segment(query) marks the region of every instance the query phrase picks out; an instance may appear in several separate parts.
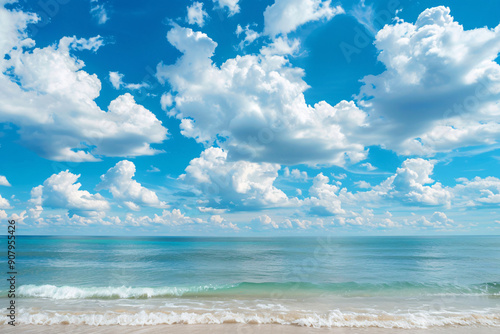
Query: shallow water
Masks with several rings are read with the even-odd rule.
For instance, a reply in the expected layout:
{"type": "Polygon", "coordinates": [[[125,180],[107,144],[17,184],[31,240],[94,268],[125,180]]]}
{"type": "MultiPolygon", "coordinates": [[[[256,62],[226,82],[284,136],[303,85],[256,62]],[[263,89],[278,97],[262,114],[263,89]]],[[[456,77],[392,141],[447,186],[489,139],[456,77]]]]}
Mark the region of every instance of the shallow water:
{"type": "MultiPolygon", "coordinates": [[[[157,324],[254,323],[287,324],[316,327],[426,328],[436,326],[500,326],[500,236],[462,237],[362,237],[328,238],[223,238],[149,237],[127,238],[101,237],[18,237],[18,324],[152,325],[157,324]]],[[[6,286],[2,286],[1,299],[7,302],[6,286]]]]}

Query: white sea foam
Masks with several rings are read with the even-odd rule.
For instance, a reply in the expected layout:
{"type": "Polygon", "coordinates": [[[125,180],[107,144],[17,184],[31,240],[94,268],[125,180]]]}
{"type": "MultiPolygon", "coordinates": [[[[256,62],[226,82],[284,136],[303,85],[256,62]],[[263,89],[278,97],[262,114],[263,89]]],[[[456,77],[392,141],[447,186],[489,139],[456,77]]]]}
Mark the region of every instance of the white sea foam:
{"type": "MultiPolygon", "coordinates": [[[[376,313],[364,313],[342,312],[337,310],[322,314],[311,312],[281,312],[275,313],[271,312],[251,313],[225,311],[196,313],[192,312],[122,312],[108,311],[101,313],[94,312],[88,313],[39,311],[32,309],[19,309],[18,323],[23,324],[49,325],[64,324],[101,326],[106,325],[118,325],[131,326],[173,324],[221,324],[228,323],[293,325],[313,327],[348,327],[361,328],[368,327],[391,328],[401,328],[405,329],[450,326],[489,326],[500,327],[500,313],[471,312],[467,313],[403,313],[399,314],[382,312],[376,313]]],[[[2,319],[0,324],[4,324],[6,320],[2,319]]]]}
{"type": "Polygon", "coordinates": [[[188,293],[200,293],[230,287],[232,286],[214,286],[210,285],[191,287],[163,287],[159,288],[121,287],[97,287],[83,288],[67,286],[58,287],[53,285],[23,285],[18,288],[19,296],[23,297],[61,299],[77,299],[100,298],[108,299],[127,298],[146,298],[175,296],[182,296],[188,293]]]}

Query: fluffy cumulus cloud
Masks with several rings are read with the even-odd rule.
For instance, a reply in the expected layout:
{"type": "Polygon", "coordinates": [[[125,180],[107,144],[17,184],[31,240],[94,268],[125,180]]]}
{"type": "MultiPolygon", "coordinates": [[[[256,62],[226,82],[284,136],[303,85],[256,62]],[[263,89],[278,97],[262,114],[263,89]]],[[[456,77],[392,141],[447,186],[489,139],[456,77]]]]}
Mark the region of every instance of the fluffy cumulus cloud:
{"type": "Polygon", "coordinates": [[[326,216],[346,213],[341,207],[343,201],[339,198],[340,182],[333,184],[329,183],[329,178],[321,173],[313,179],[313,183],[309,190],[310,197],[304,200],[305,204],[310,207],[310,213],[314,215],[326,216]]]}
{"type": "Polygon", "coordinates": [[[476,177],[470,180],[465,178],[460,178],[456,181],[460,182],[454,188],[455,193],[462,198],[463,203],[468,206],[487,205],[496,205],[500,203],[500,179],[493,177],[479,178],[481,177],[476,177]]]}
{"type": "Polygon", "coordinates": [[[75,214],[82,217],[101,216],[104,211],[109,209],[109,203],[99,194],[92,194],[85,190],[80,190],[81,184],[76,181],[81,177],[68,171],[64,171],[57,174],[54,174],[44,181],[44,183],[32,189],[31,194],[32,198],[31,203],[36,206],[48,207],[55,209],[67,209],[70,216],[75,214]]]}
{"type": "MultiPolygon", "coordinates": [[[[354,183],[360,188],[366,188],[371,190],[353,193],[345,192],[341,198],[343,204],[360,203],[377,206],[391,204],[390,200],[398,201],[408,205],[421,206],[441,206],[449,208],[453,205],[455,207],[486,206],[497,205],[500,201],[500,179],[493,177],[458,178],[456,185],[444,186],[439,182],[435,182],[431,177],[436,161],[419,158],[405,160],[395,173],[379,184],[374,186],[362,180],[354,183]]],[[[335,193],[335,188],[331,187],[329,193],[335,193]]]]}
{"type": "Polygon", "coordinates": [[[239,12],[240,10],[239,4],[239,0],[213,0],[214,3],[220,8],[227,8],[229,12],[229,16],[231,16],[239,12]]]}
{"type": "Polygon", "coordinates": [[[249,161],[288,164],[328,164],[343,165],[360,161],[366,157],[364,146],[350,140],[351,135],[365,126],[366,114],[352,102],[342,101],[334,107],[323,101],[311,106],[306,103],[303,92],[309,87],[302,79],[304,70],[292,67],[284,57],[274,55],[266,56],[262,54],[241,56],[228,60],[219,67],[212,62],[211,58],[217,44],[205,34],[175,25],[167,34],[168,41],[184,54],[172,65],[158,64],[157,76],[161,82],[168,82],[172,88],[174,96],[168,114],[181,120],[181,134],[209,146],[215,142],[227,151],[233,160],[242,159],[249,161]]]}
{"type": "Polygon", "coordinates": [[[404,204],[419,206],[443,206],[450,207],[454,194],[453,188],[443,186],[440,182],[435,182],[431,177],[436,161],[417,158],[404,160],[400,168],[397,168],[396,172],[378,185],[372,186],[367,181],[359,181],[355,183],[359,188],[366,188],[371,190],[365,191],[361,191],[354,194],[348,193],[347,199],[354,199],[353,203],[363,202],[369,205],[376,205],[389,204],[391,199],[404,204]]]}
{"type": "Polygon", "coordinates": [[[414,24],[400,20],[395,24],[387,25],[376,34],[375,45],[379,51],[378,59],[385,65],[386,71],[378,75],[365,77],[359,97],[370,114],[371,131],[366,132],[372,141],[401,154],[412,155],[428,155],[461,147],[467,146],[493,143],[500,138],[500,125],[498,121],[500,113],[500,65],[495,61],[500,51],[500,25],[493,29],[481,28],[466,30],[451,17],[449,8],[441,6],[424,10],[414,24]]]}
{"type": "Polygon", "coordinates": [[[290,170],[287,166],[286,168],[285,166],[283,175],[288,178],[289,178],[301,181],[307,181],[308,177],[307,172],[305,171],[301,171],[298,169],[292,169],[290,172],[290,170]]]}
{"type": "Polygon", "coordinates": [[[213,207],[246,208],[282,206],[288,204],[289,200],[283,191],[276,188],[273,184],[278,175],[279,165],[267,163],[256,163],[244,161],[229,161],[224,150],[212,147],[205,150],[200,157],[192,160],[186,169],[186,173],[180,177],[185,183],[192,186],[197,193],[209,200],[209,205],[213,207]]]}
{"type": "Polygon", "coordinates": [[[434,180],[430,178],[433,170],[435,161],[430,161],[419,158],[415,159],[408,159],[402,163],[402,167],[397,169],[396,173],[392,178],[392,188],[390,192],[391,196],[397,197],[407,202],[428,205],[449,205],[452,194],[448,188],[442,186],[439,182],[434,183],[434,180]]]}
{"type": "Polygon", "coordinates": [[[144,187],[133,178],[136,171],[135,165],[130,161],[124,160],[119,162],[113,167],[108,170],[105,174],[101,176],[101,181],[96,189],[98,190],[107,189],[113,196],[113,198],[126,205],[129,209],[137,211],[142,205],[161,208],[166,206],[166,203],[159,200],[156,193],[144,187]]]}
{"type": "Polygon", "coordinates": [[[84,63],[73,55],[74,52],[85,50],[95,51],[104,44],[102,38],[78,39],[74,37],[64,37],[57,43],[43,48],[25,49],[34,47],[34,41],[26,37],[25,31],[27,23],[37,21],[36,16],[8,9],[0,6],[0,51],[2,55],[0,62],[0,101],[0,122],[9,122],[17,125],[21,143],[44,158],[60,161],[97,161],[99,156],[127,156],[150,155],[159,153],[149,145],[159,143],[166,139],[167,131],[153,113],[136,103],[131,95],[125,94],[112,101],[106,111],[99,108],[94,100],[100,95],[101,83],[95,74],[90,74],[82,70],[84,63]]]}
{"type": "Polygon", "coordinates": [[[208,15],[207,12],[203,10],[203,3],[198,2],[194,2],[192,5],[187,8],[187,14],[186,21],[190,24],[194,25],[198,25],[199,27],[203,27],[205,18],[209,16],[208,15]]]}
{"type": "Polygon", "coordinates": [[[330,0],[276,0],[274,4],[267,7],[264,13],[264,33],[273,37],[280,34],[286,34],[295,30],[300,26],[308,22],[321,20],[322,19],[328,20],[335,16],[335,15],[344,13],[344,9],[340,6],[333,7],[330,0]]]}

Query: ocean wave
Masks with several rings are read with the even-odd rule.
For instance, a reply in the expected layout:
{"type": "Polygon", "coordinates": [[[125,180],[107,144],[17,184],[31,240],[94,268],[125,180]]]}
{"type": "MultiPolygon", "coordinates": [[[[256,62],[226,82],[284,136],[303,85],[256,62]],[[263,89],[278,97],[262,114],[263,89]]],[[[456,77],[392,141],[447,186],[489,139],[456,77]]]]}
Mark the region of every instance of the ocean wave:
{"type": "MultiPolygon", "coordinates": [[[[302,283],[252,283],[245,282],[236,284],[166,287],[83,287],[44,285],[23,285],[18,288],[19,297],[32,298],[71,299],[137,299],[183,297],[229,297],[233,296],[248,297],[267,297],[274,298],[304,296],[315,296],[329,294],[346,297],[392,296],[396,293],[401,296],[422,296],[479,295],[495,297],[500,297],[500,282],[495,282],[463,286],[448,284],[426,284],[407,282],[398,282],[383,284],[365,284],[351,282],[322,284],[302,283]]],[[[5,297],[7,291],[1,291],[0,296],[5,297]]]]}
{"type": "MultiPolygon", "coordinates": [[[[410,329],[449,326],[487,326],[500,327],[500,313],[487,314],[479,312],[459,313],[430,313],[422,312],[410,314],[398,314],[382,312],[378,313],[364,313],[342,312],[337,310],[322,314],[305,312],[251,313],[232,312],[228,311],[196,313],[192,312],[149,312],[143,311],[134,313],[130,312],[120,312],[108,311],[101,313],[82,313],[37,311],[25,309],[20,309],[17,321],[21,324],[48,325],[59,325],[63,324],[100,326],[113,325],[134,326],[172,324],[223,324],[230,323],[253,324],[270,324],[293,325],[320,328],[345,327],[361,328],[369,327],[410,329]]],[[[6,320],[2,319],[0,324],[4,324],[6,320]]]]}
{"type": "Polygon", "coordinates": [[[207,293],[221,289],[230,288],[230,286],[214,286],[210,285],[187,287],[162,287],[158,288],[138,287],[89,287],[91,288],[81,287],[63,286],[59,287],[52,285],[23,285],[19,287],[18,292],[20,297],[61,299],[142,299],[168,297],[178,297],[186,295],[196,295],[204,292],[207,293]]]}

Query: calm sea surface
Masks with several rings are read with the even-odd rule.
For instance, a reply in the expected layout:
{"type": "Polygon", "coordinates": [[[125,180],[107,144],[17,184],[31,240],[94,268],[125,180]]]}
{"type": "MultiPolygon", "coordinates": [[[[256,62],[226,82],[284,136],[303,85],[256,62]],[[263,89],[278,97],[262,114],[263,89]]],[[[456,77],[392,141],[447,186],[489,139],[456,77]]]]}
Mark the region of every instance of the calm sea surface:
{"type": "MultiPolygon", "coordinates": [[[[426,328],[434,326],[500,326],[500,236],[293,238],[233,238],[155,237],[120,238],[112,237],[27,237],[17,236],[17,288],[18,322],[35,324],[146,325],[181,323],[267,323],[321,327],[375,327],[426,328]]],[[[7,284],[2,279],[0,304],[7,305],[7,284]]],[[[1,238],[1,247],[6,250],[6,237],[1,238]]]]}

